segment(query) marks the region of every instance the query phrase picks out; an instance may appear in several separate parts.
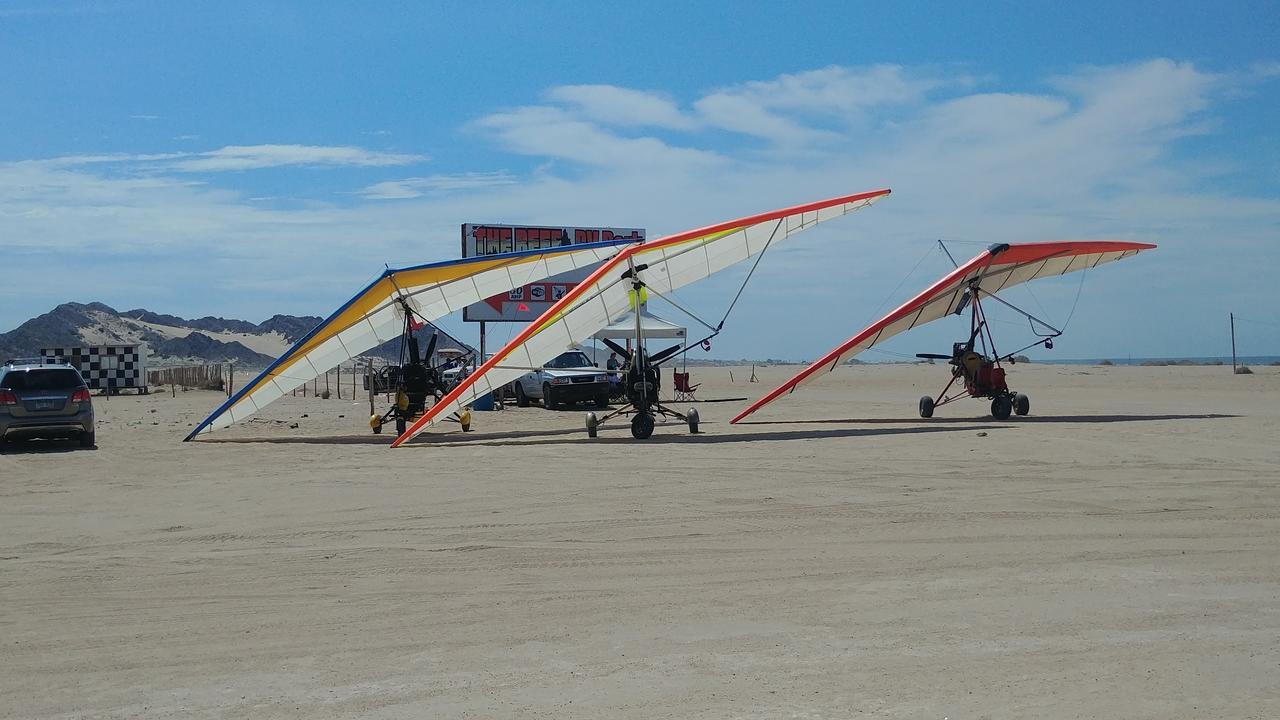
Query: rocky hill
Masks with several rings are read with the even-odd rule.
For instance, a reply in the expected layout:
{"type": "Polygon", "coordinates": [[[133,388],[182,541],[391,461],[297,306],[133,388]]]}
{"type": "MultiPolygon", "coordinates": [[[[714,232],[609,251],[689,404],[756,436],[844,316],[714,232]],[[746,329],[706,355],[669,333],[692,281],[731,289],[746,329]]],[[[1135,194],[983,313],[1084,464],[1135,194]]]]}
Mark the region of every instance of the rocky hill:
{"type": "MultiPolygon", "coordinates": [[[[0,334],[0,359],[37,356],[42,348],[82,345],[137,344],[145,346],[150,367],[221,362],[235,362],[249,368],[263,368],[304,336],[323,319],[315,316],[276,315],[260,323],[211,316],[189,319],[139,308],[121,312],[101,303],[83,303],[68,302],[24,323],[12,331],[0,334]]],[[[399,343],[397,339],[367,354],[396,359],[399,355],[399,343]]]]}

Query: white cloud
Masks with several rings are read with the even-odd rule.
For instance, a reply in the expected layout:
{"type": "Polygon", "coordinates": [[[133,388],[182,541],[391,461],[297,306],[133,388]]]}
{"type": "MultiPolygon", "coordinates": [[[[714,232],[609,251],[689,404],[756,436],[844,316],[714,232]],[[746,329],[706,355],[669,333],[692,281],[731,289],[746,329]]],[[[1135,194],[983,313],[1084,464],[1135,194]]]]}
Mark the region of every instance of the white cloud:
{"type": "Polygon", "coordinates": [[[475,127],[493,134],[504,147],[519,154],[550,157],[568,160],[595,168],[614,168],[649,169],[660,167],[670,170],[704,168],[721,164],[724,160],[714,152],[693,148],[672,146],[655,137],[623,137],[557,108],[541,107],[523,107],[486,116],[475,123],[475,127]]]}
{"type": "Polygon", "coordinates": [[[801,73],[783,75],[773,80],[751,82],[718,90],[698,100],[695,105],[701,119],[708,124],[724,129],[788,144],[830,140],[838,136],[838,131],[822,131],[809,123],[814,118],[834,119],[844,126],[863,120],[867,112],[879,107],[904,105],[921,101],[927,92],[944,84],[940,78],[912,78],[902,66],[878,65],[867,68],[830,67],[801,73]]]}
{"type": "MultiPolygon", "coordinates": [[[[428,160],[424,155],[377,152],[352,146],[255,145],[251,146],[227,146],[216,150],[197,153],[115,154],[89,154],[62,156],[48,160],[26,161],[56,167],[71,167],[96,164],[144,165],[153,170],[165,170],[175,172],[209,172],[236,171],[290,166],[313,167],[330,166],[379,167],[414,164],[428,160]]],[[[197,135],[185,135],[176,139],[196,139],[197,135]]]]}
{"type": "Polygon", "coordinates": [[[208,172],[256,169],[287,166],[361,166],[365,167],[403,165],[421,162],[428,159],[421,155],[376,152],[352,146],[257,145],[251,146],[229,146],[172,163],[172,169],[184,172],[208,172]]]}
{"type": "Polygon", "coordinates": [[[517,178],[506,172],[495,172],[491,173],[467,173],[455,175],[434,175],[426,177],[414,177],[380,182],[360,190],[357,194],[369,199],[383,200],[416,198],[433,193],[480,190],[512,185],[518,182],[517,178]]]}
{"type": "Polygon", "coordinates": [[[544,94],[551,101],[570,106],[587,119],[622,127],[652,127],[685,130],[696,128],[697,123],[683,113],[671,99],[659,93],[635,90],[609,85],[572,85],[552,88],[544,94]]]}

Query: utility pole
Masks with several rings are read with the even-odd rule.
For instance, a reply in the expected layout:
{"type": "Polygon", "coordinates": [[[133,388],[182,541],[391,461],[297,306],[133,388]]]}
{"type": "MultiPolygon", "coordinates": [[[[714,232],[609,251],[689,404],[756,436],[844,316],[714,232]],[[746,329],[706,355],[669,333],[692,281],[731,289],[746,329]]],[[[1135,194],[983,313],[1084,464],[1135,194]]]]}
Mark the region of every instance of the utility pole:
{"type": "Polygon", "coordinates": [[[1237,369],[1237,361],[1236,346],[1234,324],[1234,315],[1233,312],[1229,314],[1230,320],[1233,368],[1233,375],[1237,369]]]}

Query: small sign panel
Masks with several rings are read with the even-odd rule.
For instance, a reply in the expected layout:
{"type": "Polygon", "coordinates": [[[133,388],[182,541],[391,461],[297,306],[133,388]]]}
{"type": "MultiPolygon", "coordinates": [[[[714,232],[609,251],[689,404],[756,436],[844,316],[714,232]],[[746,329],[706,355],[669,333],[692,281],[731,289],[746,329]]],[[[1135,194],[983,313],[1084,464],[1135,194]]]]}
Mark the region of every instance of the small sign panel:
{"type": "MultiPolygon", "coordinates": [[[[640,228],[502,225],[498,224],[463,224],[462,229],[462,258],[477,257],[506,253],[563,247],[572,245],[626,239],[642,242],[646,239],[645,230],[640,228]]],[[[538,317],[599,266],[595,264],[578,270],[534,281],[464,308],[463,320],[468,322],[528,322],[538,317]]]]}

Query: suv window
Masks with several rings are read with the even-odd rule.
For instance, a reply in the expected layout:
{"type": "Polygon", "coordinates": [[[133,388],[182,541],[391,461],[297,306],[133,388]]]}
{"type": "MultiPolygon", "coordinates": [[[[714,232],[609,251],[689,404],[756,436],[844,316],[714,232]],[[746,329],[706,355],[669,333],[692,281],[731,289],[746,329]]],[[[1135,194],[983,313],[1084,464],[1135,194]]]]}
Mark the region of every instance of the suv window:
{"type": "Polygon", "coordinates": [[[584,353],[576,351],[572,351],[561,354],[548,363],[546,367],[554,369],[565,369],[591,367],[592,365],[590,360],[584,353]]]}
{"type": "Polygon", "coordinates": [[[14,370],[4,374],[0,379],[0,388],[12,390],[45,390],[78,388],[85,384],[76,370],[68,368],[41,368],[43,369],[14,370]]]}

